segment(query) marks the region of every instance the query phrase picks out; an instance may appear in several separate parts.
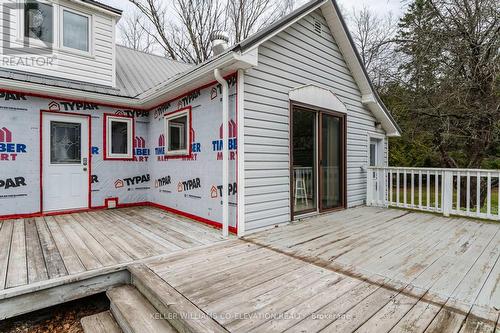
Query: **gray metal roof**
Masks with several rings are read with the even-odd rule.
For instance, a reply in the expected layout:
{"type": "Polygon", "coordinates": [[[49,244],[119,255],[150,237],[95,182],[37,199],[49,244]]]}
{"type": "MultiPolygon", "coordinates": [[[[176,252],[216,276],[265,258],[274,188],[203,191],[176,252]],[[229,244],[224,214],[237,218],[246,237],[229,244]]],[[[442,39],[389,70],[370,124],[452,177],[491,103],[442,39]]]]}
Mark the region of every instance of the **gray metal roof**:
{"type": "Polygon", "coordinates": [[[167,59],[167,58],[133,50],[122,46],[117,46],[117,55],[116,59],[117,63],[117,87],[127,96],[134,97],[181,73],[193,68],[193,65],[167,59]]]}
{"type": "Polygon", "coordinates": [[[10,69],[0,68],[0,78],[10,79],[20,81],[40,84],[57,87],[66,88],[123,97],[128,97],[133,98],[144,92],[173,77],[192,68],[193,65],[167,59],[167,58],[138,51],[125,47],[116,45],[116,88],[112,88],[108,86],[87,83],[79,81],[65,79],[10,69]]]}

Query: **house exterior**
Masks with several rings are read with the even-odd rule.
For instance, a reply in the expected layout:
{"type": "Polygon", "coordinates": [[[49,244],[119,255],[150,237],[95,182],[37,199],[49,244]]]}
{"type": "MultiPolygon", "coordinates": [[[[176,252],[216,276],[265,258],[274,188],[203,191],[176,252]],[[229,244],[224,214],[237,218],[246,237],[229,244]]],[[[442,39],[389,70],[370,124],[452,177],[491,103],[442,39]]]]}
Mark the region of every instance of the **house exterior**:
{"type": "Polygon", "coordinates": [[[366,199],[366,165],[387,165],[387,137],[399,135],[399,128],[373,89],[335,2],[331,0],[311,1],[269,27],[197,66],[169,60],[116,45],[115,31],[121,12],[94,0],[33,1],[25,5],[13,0],[3,5],[2,63],[0,74],[0,218],[28,217],[74,211],[143,205],[152,205],[241,235],[287,222],[302,217],[364,204],[366,199]]]}

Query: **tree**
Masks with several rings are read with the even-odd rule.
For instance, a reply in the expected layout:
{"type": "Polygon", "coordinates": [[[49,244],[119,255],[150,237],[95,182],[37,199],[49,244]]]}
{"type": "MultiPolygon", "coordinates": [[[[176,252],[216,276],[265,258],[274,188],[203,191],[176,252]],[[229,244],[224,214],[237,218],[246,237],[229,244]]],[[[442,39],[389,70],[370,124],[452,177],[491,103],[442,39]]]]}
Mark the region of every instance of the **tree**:
{"type": "Polygon", "coordinates": [[[372,12],[366,7],[359,10],[353,9],[351,19],[352,33],[353,39],[360,54],[362,60],[372,81],[376,86],[380,90],[384,88],[386,82],[393,80],[398,66],[398,60],[394,50],[394,38],[397,31],[397,24],[393,16],[390,12],[385,17],[380,17],[372,12]]]}
{"type": "Polygon", "coordinates": [[[166,56],[174,60],[179,60],[190,63],[200,63],[206,60],[211,56],[210,39],[210,35],[216,30],[222,29],[222,16],[224,11],[219,0],[176,0],[170,5],[164,1],[160,0],[130,0],[144,16],[146,22],[150,25],[150,29],[147,29],[148,33],[162,49],[166,56]]]}
{"type": "Polygon", "coordinates": [[[238,42],[264,26],[272,23],[287,13],[292,7],[294,0],[176,0],[169,2],[158,0],[129,0],[142,14],[146,22],[142,25],[149,34],[169,58],[197,64],[203,62],[212,56],[210,35],[217,30],[230,30],[233,42],[238,42]]]}
{"type": "Polygon", "coordinates": [[[417,0],[411,5],[408,12],[401,21],[398,41],[400,50],[405,56],[404,62],[401,68],[405,76],[403,80],[413,92],[412,101],[416,119],[434,138],[433,144],[441,157],[443,166],[454,167],[480,168],[491,147],[499,144],[498,129],[500,125],[499,60],[500,35],[499,6],[497,0],[417,0]]]}
{"type": "MultiPolygon", "coordinates": [[[[407,90],[405,103],[411,114],[411,123],[418,124],[419,132],[426,134],[426,142],[439,157],[440,166],[456,168],[479,168],[494,164],[498,157],[498,148],[500,144],[500,108],[499,71],[500,27],[499,4],[497,0],[415,0],[400,22],[397,40],[398,48],[403,60],[401,67],[400,82],[407,90]]],[[[484,192],[485,184],[477,185],[473,180],[472,189],[479,185],[484,192]]],[[[475,205],[475,198],[471,198],[471,202],[475,205]]],[[[480,204],[485,199],[483,193],[480,204]]]]}
{"type": "Polygon", "coordinates": [[[153,39],[148,32],[146,28],[146,23],[142,14],[135,9],[130,16],[125,17],[120,20],[119,26],[119,30],[121,34],[121,41],[124,46],[140,51],[149,53],[153,52],[155,43],[153,39]]]}
{"type": "Polygon", "coordinates": [[[265,26],[271,24],[289,12],[293,8],[294,0],[282,0],[278,1],[274,0],[230,0],[227,4],[227,17],[230,24],[231,35],[236,43],[246,38],[251,34],[261,29],[265,26]]]}

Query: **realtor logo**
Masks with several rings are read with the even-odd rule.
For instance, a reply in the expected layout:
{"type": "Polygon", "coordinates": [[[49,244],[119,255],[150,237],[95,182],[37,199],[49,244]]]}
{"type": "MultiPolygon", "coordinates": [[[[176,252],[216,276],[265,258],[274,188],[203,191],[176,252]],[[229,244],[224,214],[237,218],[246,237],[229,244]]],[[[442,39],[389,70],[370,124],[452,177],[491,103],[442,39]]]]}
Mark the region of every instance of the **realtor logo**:
{"type": "Polygon", "coordinates": [[[15,161],[20,153],[21,154],[27,153],[27,145],[18,143],[13,143],[13,136],[11,131],[5,127],[0,127],[0,161],[15,161]]]}
{"type": "Polygon", "coordinates": [[[7,38],[3,38],[2,45],[2,55],[0,56],[3,67],[18,68],[56,68],[58,57],[54,55],[52,46],[54,41],[52,34],[46,33],[52,30],[54,11],[54,7],[48,4],[25,0],[23,1],[2,1],[1,7],[1,11],[3,15],[3,37],[17,34],[16,25],[12,20],[6,18],[15,17],[24,17],[25,23],[26,36],[21,36],[22,40],[7,38]]]}

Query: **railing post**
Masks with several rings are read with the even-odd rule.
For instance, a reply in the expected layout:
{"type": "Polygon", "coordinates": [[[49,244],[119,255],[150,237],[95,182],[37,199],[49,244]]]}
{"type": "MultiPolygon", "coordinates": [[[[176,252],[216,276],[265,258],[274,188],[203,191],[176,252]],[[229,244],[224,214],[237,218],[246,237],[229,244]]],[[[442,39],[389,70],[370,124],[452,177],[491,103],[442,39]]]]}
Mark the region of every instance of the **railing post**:
{"type": "Polygon", "coordinates": [[[372,171],[368,166],[367,168],[367,184],[366,201],[366,205],[368,206],[372,206],[373,202],[373,192],[374,192],[372,175],[372,171]]]}
{"type": "Polygon", "coordinates": [[[444,171],[443,177],[442,182],[443,180],[443,195],[442,201],[443,208],[442,206],[444,216],[449,217],[452,209],[453,201],[453,173],[454,172],[446,170],[448,171],[444,171]]]}

